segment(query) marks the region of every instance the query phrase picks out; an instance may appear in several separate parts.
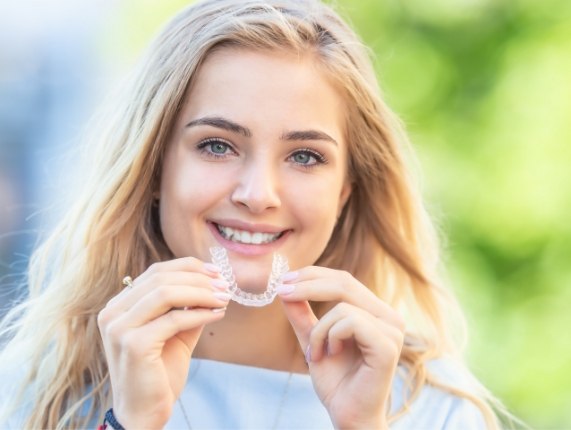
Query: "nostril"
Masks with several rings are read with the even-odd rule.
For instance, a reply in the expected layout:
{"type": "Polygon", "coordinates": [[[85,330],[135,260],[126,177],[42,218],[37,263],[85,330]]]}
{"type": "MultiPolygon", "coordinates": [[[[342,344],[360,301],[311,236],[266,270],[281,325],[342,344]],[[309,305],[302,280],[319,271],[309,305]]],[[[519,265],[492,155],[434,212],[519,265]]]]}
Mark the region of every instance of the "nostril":
{"type": "Polygon", "coordinates": [[[237,187],[232,194],[231,198],[232,202],[238,205],[246,207],[251,211],[256,212],[260,212],[267,209],[279,207],[281,203],[280,197],[275,189],[267,184],[252,184],[249,186],[243,186],[237,187]]]}

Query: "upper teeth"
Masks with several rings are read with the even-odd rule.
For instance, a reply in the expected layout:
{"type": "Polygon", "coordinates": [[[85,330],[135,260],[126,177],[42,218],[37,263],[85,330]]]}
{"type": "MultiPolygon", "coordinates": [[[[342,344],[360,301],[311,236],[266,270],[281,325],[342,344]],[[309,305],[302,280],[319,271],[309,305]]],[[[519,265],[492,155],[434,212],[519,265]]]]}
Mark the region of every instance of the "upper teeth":
{"type": "Polygon", "coordinates": [[[242,230],[234,229],[225,226],[217,225],[218,229],[224,238],[236,242],[247,244],[258,244],[267,243],[271,242],[275,240],[279,237],[281,233],[273,233],[251,232],[242,230]]]}

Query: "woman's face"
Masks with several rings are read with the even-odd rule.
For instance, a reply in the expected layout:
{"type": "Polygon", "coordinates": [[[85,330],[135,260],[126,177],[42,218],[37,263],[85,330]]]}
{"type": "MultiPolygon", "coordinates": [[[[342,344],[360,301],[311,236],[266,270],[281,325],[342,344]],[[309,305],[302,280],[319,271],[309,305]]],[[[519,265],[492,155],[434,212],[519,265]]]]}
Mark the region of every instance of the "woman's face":
{"type": "Polygon", "coordinates": [[[343,205],[351,192],[346,178],[347,160],[347,144],[344,138],[344,104],[341,97],[310,57],[227,48],[217,51],[210,55],[200,69],[177,121],[165,154],[160,189],[160,215],[162,231],[167,244],[176,257],[193,256],[206,261],[210,261],[209,248],[216,245],[226,248],[239,286],[244,291],[259,292],[265,289],[274,252],[287,256],[292,270],[314,263],[325,249],[343,205]]]}

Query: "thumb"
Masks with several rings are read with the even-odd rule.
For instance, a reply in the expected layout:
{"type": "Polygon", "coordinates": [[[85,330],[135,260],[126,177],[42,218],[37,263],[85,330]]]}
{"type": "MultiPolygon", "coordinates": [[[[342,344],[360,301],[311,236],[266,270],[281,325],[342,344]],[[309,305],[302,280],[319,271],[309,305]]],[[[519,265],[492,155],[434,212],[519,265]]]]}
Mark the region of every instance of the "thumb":
{"type": "Polygon", "coordinates": [[[285,313],[290,323],[303,350],[306,351],[309,344],[309,340],[311,332],[318,320],[310,306],[308,301],[300,301],[290,302],[282,301],[282,305],[285,313]]]}

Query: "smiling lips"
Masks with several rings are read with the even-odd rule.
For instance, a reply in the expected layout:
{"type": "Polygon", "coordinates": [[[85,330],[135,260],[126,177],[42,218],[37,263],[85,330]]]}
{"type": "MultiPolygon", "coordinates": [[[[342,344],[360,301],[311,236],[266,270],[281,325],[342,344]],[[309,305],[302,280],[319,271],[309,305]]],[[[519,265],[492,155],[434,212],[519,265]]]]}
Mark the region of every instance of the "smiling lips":
{"type": "Polygon", "coordinates": [[[258,245],[271,243],[279,239],[284,233],[284,231],[277,233],[254,232],[232,228],[218,224],[215,224],[216,228],[224,239],[237,243],[258,245]]]}

